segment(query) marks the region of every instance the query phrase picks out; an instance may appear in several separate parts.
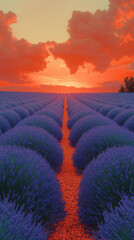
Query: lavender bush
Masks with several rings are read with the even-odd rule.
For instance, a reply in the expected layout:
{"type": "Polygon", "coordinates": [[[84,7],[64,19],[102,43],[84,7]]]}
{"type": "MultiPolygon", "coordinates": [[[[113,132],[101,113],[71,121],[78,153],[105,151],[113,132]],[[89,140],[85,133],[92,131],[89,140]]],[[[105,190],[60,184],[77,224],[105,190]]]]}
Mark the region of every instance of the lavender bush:
{"type": "Polygon", "coordinates": [[[54,172],[50,167],[45,158],[44,159],[36,153],[28,149],[21,148],[13,146],[0,146],[0,180],[1,184],[0,193],[0,200],[3,201],[5,197],[8,197],[9,202],[13,202],[20,207],[24,206],[23,207],[25,212],[32,214],[32,221],[36,223],[40,222],[44,226],[48,226],[61,220],[65,215],[64,207],[64,203],[62,199],[62,195],[59,183],[54,172]]]}
{"type": "Polygon", "coordinates": [[[71,129],[74,124],[75,123],[80,119],[86,116],[90,115],[94,113],[94,111],[90,110],[83,110],[73,115],[73,117],[70,117],[67,123],[68,128],[71,129]]]}
{"type": "Polygon", "coordinates": [[[0,145],[14,145],[22,147],[29,148],[34,151],[35,151],[43,157],[46,157],[46,159],[49,163],[52,168],[57,172],[61,170],[61,167],[63,159],[63,152],[60,144],[56,138],[52,136],[49,132],[43,129],[37,127],[19,126],[18,126],[11,130],[10,130],[2,136],[0,138],[0,145]]]}
{"type": "Polygon", "coordinates": [[[21,117],[18,115],[20,114],[18,114],[13,111],[9,109],[10,110],[5,110],[1,112],[0,111],[0,116],[2,116],[6,119],[7,119],[11,126],[12,127],[14,127],[20,120],[21,122],[21,117]]]}
{"type": "Polygon", "coordinates": [[[109,105],[105,105],[107,106],[103,106],[99,111],[100,113],[104,115],[108,114],[108,112],[112,110],[114,107],[115,106],[109,105]]]}
{"type": "Polygon", "coordinates": [[[75,146],[79,140],[80,138],[86,131],[94,128],[101,125],[108,125],[113,123],[108,119],[104,117],[99,114],[95,113],[90,116],[86,116],[78,120],[73,126],[69,135],[69,138],[71,146],[75,146]]]}
{"type": "Polygon", "coordinates": [[[32,224],[32,218],[31,214],[28,214],[26,217],[24,213],[21,213],[21,210],[17,211],[15,208],[15,204],[11,202],[9,203],[7,199],[4,199],[4,201],[0,202],[0,239],[11,240],[46,240],[48,239],[49,231],[46,231],[39,223],[36,227],[35,224],[32,224]],[[43,232],[45,233],[40,233],[43,232]]]}
{"type": "Polygon", "coordinates": [[[42,116],[38,115],[34,115],[34,116],[29,117],[25,119],[18,124],[18,126],[33,126],[45,129],[46,130],[56,138],[60,141],[61,140],[63,135],[61,129],[59,125],[55,120],[50,117],[46,115],[42,116]]]}
{"type": "Polygon", "coordinates": [[[104,222],[98,225],[99,230],[98,233],[94,233],[94,239],[96,240],[100,240],[100,238],[103,240],[112,240],[116,239],[123,240],[133,240],[134,238],[134,197],[128,198],[130,197],[124,196],[123,196],[120,203],[119,202],[119,206],[114,209],[113,208],[111,205],[108,212],[106,209],[103,214],[104,220],[104,222]]]}
{"type": "Polygon", "coordinates": [[[133,104],[125,104],[124,103],[123,108],[130,109],[132,108],[133,110],[133,104]]]}
{"type": "Polygon", "coordinates": [[[40,115],[45,115],[50,117],[54,119],[59,125],[60,126],[62,126],[62,116],[59,116],[56,111],[52,110],[47,110],[43,109],[45,110],[41,110],[35,114],[40,115]]]}
{"type": "MultiPolygon", "coordinates": [[[[75,114],[77,114],[81,113],[82,110],[83,112],[83,106],[79,106],[79,104],[75,105],[74,105],[70,108],[68,108],[68,112],[70,119],[72,116],[73,118],[75,114]]],[[[85,107],[84,106],[84,108],[85,108],[85,107]]]]}
{"type": "Polygon", "coordinates": [[[56,112],[59,116],[62,116],[63,114],[63,108],[60,104],[52,103],[46,107],[45,106],[45,110],[48,110],[56,112]]]}
{"type": "Polygon", "coordinates": [[[98,110],[103,109],[104,105],[99,103],[100,104],[95,104],[97,105],[92,108],[96,111],[100,111],[98,110]]]}
{"type": "Polygon", "coordinates": [[[115,108],[109,111],[106,115],[108,118],[113,119],[117,116],[115,115],[117,115],[125,110],[122,108],[115,107],[115,108]]]}
{"type": "Polygon", "coordinates": [[[134,131],[134,116],[131,116],[125,123],[123,126],[128,129],[132,131],[134,131]]]}
{"type": "Polygon", "coordinates": [[[130,131],[126,129],[122,128],[117,125],[111,124],[112,125],[103,126],[99,126],[92,129],[83,134],[76,146],[75,151],[73,155],[73,162],[75,167],[78,172],[82,173],[82,172],[92,159],[107,149],[116,146],[122,146],[127,145],[134,146],[134,134],[130,131]]]}
{"type": "Polygon", "coordinates": [[[4,133],[11,128],[11,126],[8,120],[2,116],[0,116],[0,128],[2,133],[4,133]]]}
{"type": "Polygon", "coordinates": [[[35,113],[35,109],[29,104],[25,104],[27,105],[23,105],[23,108],[27,110],[29,113],[29,115],[33,115],[31,114],[35,113]]]}
{"type": "Polygon", "coordinates": [[[120,125],[124,125],[124,124],[127,120],[128,119],[132,116],[134,116],[134,110],[124,110],[124,111],[117,115],[114,119],[114,121],[115,121],[120,125]]]}
{"type": "Polygon", "coordinates": [[[20,115],[21,119],[23,119],[29,116],[30,115],[28,111],[28,110],[25,109],[21,106],[17,107],[16,107],[12,109],[12,110],[20,115]]]}
{"type": "Polygon", "coordinates": [[[103,214],[104,210],[108,210],[108,204],[111,204],[114,209],[119,203],[121,199],[124,194],[128,196],[134,196],[134,147],[128,146],[123,147],[116,147],[109,149],[105,152],[101,154],[88,165],[83,174],[82,180],[80,184],[80,188],[78,196],[78,213],[80,218],[82,222],[91,227],[96,228],[98,223],[100,223],[105,220],[103,214]]]}

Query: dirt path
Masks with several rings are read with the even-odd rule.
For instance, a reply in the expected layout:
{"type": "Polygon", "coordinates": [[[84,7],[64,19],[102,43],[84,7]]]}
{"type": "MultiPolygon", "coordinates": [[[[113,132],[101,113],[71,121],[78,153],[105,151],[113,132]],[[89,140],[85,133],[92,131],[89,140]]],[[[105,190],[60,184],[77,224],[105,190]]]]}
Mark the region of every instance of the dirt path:
{"type": "Polygon", "coordinates": [[[70,146],[68,138],[70,130],[67,127],[68,114],[66,110],[67,106],[67,102],[65,97],[65,105],[63,119],[63,127],[62,125],[63,138],[61,142],[64,154],[64,158],[61,172],[57,175],[58,178],[60,182],[63,194],[66,204],[67,215],[65,219],[61,221],[58,225],[58,227],[54,233],[50,235],[49,240],[90,240],[90,239],[89,235],[85,234],[83,229],[82,228],[78,218],[77,211],[77,203],[76,199],[79,185],[81,178],[81,176],[78,176],[75,172],[73,165],[72,159],[72,155],[75,149],[70,146]]]}

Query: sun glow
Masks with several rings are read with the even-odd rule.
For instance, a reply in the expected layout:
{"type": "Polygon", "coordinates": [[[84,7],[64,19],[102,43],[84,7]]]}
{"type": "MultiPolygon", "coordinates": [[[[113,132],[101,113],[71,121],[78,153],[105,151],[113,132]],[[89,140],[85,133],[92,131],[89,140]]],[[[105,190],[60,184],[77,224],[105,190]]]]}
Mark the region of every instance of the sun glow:
{"type": "Polygon", "coordinates": [[[23,89],[30,91],[36,90],[40,91],[56,87],[57,91],[66,88],[76,89],[83,88],[89,89],[89,91],[97,91],[101,92],[109,90],[118,91],[120,85],[125,77],[134,75],[134,63],[133,59],[134,39],[133,23],[134,19],[134,0],[125,1],[105,0],[84,0],[83,2],[75,0],[71,1],[57,0],[56,3],[52,0],[41,0],[37,1],[29,0],[30,1],[22,0],[20,4],[17,0],[12,0],[12,4],[7,0],[2,0],[0,15],[0,73],[1,90],[23,89]],[[24,12],[26,15],[21,19],[25,26],[25,31],[28,35],[23,34],[20,38],[14,31],[14,27],[20,24],[21,14],[24,16],[24,12]],[[65,19],[64,13],[70,5],[70,15],[65,19]],[[64,22],[61,20],[65,20],[64,28],[60,32],[58,26],[64,22]],[[59,17],[61,19],[57,27],[56,22],[59,17]],[[49,34],[47,30],[53,31],[53,35],[49,34]],[[32,27],[28,24],[32,21],[32,27]],[[82,8],[85,6],[86,11],[82,8]],[[63,11],[59,11],[62,7],[63,11]],[[47,13],[45,15],[44,8],[47,13]],[[49,19],[47,22],[47,15],[49,19]],[[37,31],[37,27],[40,32],[37,31]]]}

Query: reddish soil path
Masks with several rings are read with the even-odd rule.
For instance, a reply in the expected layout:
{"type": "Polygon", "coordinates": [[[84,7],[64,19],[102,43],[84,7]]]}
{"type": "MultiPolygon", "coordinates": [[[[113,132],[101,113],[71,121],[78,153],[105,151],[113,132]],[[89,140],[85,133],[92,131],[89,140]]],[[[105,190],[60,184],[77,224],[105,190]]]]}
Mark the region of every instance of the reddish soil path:
{"type": "Polygon", "coordinates": [[[81,226],[77,213],[77,203],[76,199],[79,185],[81,179],[81,175],[79,177],[75,171],[72,160],[72,155],[75,149],[70,146],[68,138],[70,130],[67,127],[68,114],[66,109],[67,107],[67,102],[65,97],[65,105],[63,119],[63,127],[62,125],[63,138],[61,142],[64,154],[64,158],[61,172],[57,175],[58,178],[61,185],[61,187],[66,204],[67,215],[66,218],[61,221],[58,225],[55,232],[50,235],[49,239],[52,240],[90,240],[90,239],[89,235],[84,233],[84,231],[81,226]]]}

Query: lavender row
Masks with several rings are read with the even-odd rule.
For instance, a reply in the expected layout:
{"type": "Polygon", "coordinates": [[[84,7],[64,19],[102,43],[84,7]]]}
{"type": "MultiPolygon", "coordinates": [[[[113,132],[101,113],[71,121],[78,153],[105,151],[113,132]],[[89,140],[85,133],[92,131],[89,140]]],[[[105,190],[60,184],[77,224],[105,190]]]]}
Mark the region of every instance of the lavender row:
{"type": "MultiPolygon", "coordinates": [[[[35,152],[29,149],[17,147],[18,146],[0,146],[0,163],[1,169],[0,180],[1,184],[0,195],[0,202],[4,203],[6,197],[10,203],[14,203],[15,208],[23,217],[20,217],[21,220],[24,216],[31,216],[27,224],[27,226],[31,224],[31,229],[33,226],[33,232],[39,232],[36,227],[38,223],[40,227],[44,228],[45,233],[44,237],[47,236],[53,224],[56,223],[65,217],[65,213],[64,209],[65,205],[64,201],[62,199],[62,195],[60,186],[55,174],[53,170],[47,162],[45,158],[43,158],[35,152]]],[[[2,220],[3,227],[6,227],[5,231],[6,237],[8,237],[10,229],[11,229],[10,235],[13,231],[14,236],[18,231],[18,223],[15,227],[14,225],[9,226],[7,222],[13,221],[17,221],[15,214],[11,219],[6,220],[7,225],[5,225],[2,220]]],[[[30,232],[25,240],[29,240],[32,235],[29,236],[30,232]]],[[[25,229],[26,233],[29,233],[25,223],[25,229]]],[[[26,221],[28,217],[24,220],[26,221]]],[[[13,240],[14,238],[10,238],[13,240]]]]}
{"type": "MultiPolygon", "coordinates": [[[[66,216],[65,207],[61,190],[60,185],[57,179],[54,171],[58,172],[61,170],[61,166],[63,159],[63,152],[59,141],[62,136],[61,130],[64,101],[64,95],[61,96],[44,108],[23,120],[16,126],[0,137],[0,145],[1,185],[0,199],[3,203],[7,197],[9,202],[14,202],[15,206],[17,209],[18,221],[25,216],[29,215],[31,220],[28,223],[31,228],[35,229],[35,237],[37,232],[45,225],[43,239],[47,239],[53,224],[58,222],[66,216]],[[57,133],[59,137],[58,141],[55,137],[57,133]],[[38,224],[38,229],[34,226],[38,224]],[[18,212],[21,208],[22,212],[18,212]],[[54,120],[56,118],[58,122],[54,120]]],[[[18,234],[19,228],[13,225],[14,230],[14,234],[18,234]]],[[[30,232],[26,239],[32,239],[32,235],[30,232]]],[[[17,219],[15,211],[14,213],[13,219],[17,219]]],[[[40,232],[39,238],[40,240],[42,236],[40,232]]],[[[6,225],[9,232],[10,228],[6,225]]],[[[24,226],[24,231],[26,230],[26,226],[24,226]]],[[[9,235],[8,231],[5,233],[9,235]]]]}
{"type": "Polygon", "coordinates": [[[11,202],[6,198],[2,201],[0,203],[0,217],[1,221],[0,228],[0,239],[19,240],[42,240],[46,240],[48,236],[49,233],[50,232],[43,227],[42,227],[40,223],[39,222],[37,226],[34,225],[36,224],[32,224],[32,216],[31,214],[27,214],[25,217],[25,212],[22,213],[22,209],[17,211],[15,208],[15,204],[11,202]],[[44,231],[44,235],[43,233],[44,231]]]}
{"type": "Polygon", "coordinates": [[[94,110],[90,110],[88,107],[81,103],[70,95],[68,93],[67,98],[67,102],[68,106],[67,110],[68,110],[69,119],[67,123],[68,128],[70,128],[71,129],[74,124],[81,118],[85,116],[87,116],[95,113],[95,111],[94,110]]]}
{"type": "Polygon", "coordinates": [[[35,103],[39,101],[45,100],[53,95],[54,96],[55,94],[55,97],[59,95],[58,94],[42,93],[33,93],[17,92],[0,92],[0,110],[4,110],[21,105],[28,104],[28,103],[30,104],[35,103]]]}
{"type": "MultiPolygon", "coordinates": [[[[101,97],[104,95],[102,94],[101,93],[100,98],[98,101],[90,99],[88,96],[88,94],[73,94],[74,97],[87,106],[88,106],[98,112],[105,116],[114,121],[119,125],[124,127],[132,131],[134,131],[134,123],[133,125],[134,119],[134,107],[133,98],[134,100],[133,94],[130,94],[130,96],[128,92],[127,96],[131,104],[123,104],[123,101],[125,102],[125,99],[121,101],[119,104],[115,103],[117,95],[115,95],[115,101],[111,101],[109,98],[109,103],[104,101],[105,100],[101,100],[101,97]],[[97,102],[99,101],[99,103],[97,102]]],[[[114,99],[114,95],[113,93],[113,97],[114,99]]],[[[125,96],[123,95],[121,94],[121,96],[125,96]]]]}
{"type": "Polygon", "coordinates": [[[25,104],[22,106],[13,107],[9,109],[1,111],[0,112],[0,131],[1,133],[5,133],[7,131],[11,128],[18,124],[21,120],[33,114],[37,111],[38,111],[42,108],[50,103],[55,100],[57,96],[53,95],[48,98],[44,100],[44,99],[36,101],[35,103],[29,103],[25,104]]]}
{"type": "Polygon", "coordinates": [[[37,115],[44,116],[42,115],[48,116],[52,118],[58,123],[61,128],[62,124],[63,112],[64,105],[64,101],[65,95],[63,94],[61,94],[61,96],[55,100],[55,101],[44,108],[37,112],[37,115]]]}
{"type": "Polygon", "coordinates": [[[48,106],[37,112],[33,115],[30,117],[28,117],[19,123],[17,126],[28,126],[41,128],[46,130],[51,134],[59,141],[62,139],[63,135],[61,129],[63,115],[64,99],[64,95],[61,95],[59,98],[52,103],[51,102],[48,106]]]}
{"type": "Polygon", "coordinates": [[[124,195],[125,196],[122,196],[120,203],[119,201],[119,206],[115,207],[115,209],[114,210],[112,206],[109,206],[109,211],[105,210],[103,214],[104,218],[104,222],[103,222],[98,226],[99,230],[98,232],[94,232],[94,238],[91,240],[100,240],[100,239],[104,240],[108,240],[119,239],[123,240],[127,239],[132,240],[134,239],[134,197],[128,197],[124,195]]]}
{"type": "Polygon", "coordinates": [[[77,171],[82,172],[86,167],[90,161],[100,153],[106,150],[106,148],[115,146],[128,145],[133,145],[134,139],[134,134],[128,130],[118,126],[117,124],[98,113],[92,110],[88,116],[82,116],[81,113],[84,108],[86,112],[87,107],[72,97],[69,94],[67,98],[68,102],[69,122],[75,115],[76,111],[77,113],[77,117],[79,113],[80,118],[73,125],[71,129],[69,137],[70,143],[71,145],[76,147],[75,150],[73,157],[73,162],[75,167],[77,171]]]}
{"type": "Polygon", "coordinates": [[[0,144],[5,145],[16,145],[22,147],[29,148],[35,151],[43,157],[46,157],[46,159],[49,163],[52,168],[57,172],[61,170],[61,167],[63,159],[63,154],[61,146],[59,142],[61,140],[62,136],[61,128],[64,103],[64,95],[61,95],[60,97],[46,107],[39,111],[35,114],[29,118],[26,119],[22,121],[18,125],[11,129],[10,130],[0,137],[0,144]],[[55,137],[58,132],[57,138],[55,137]],[[57,122],[55,120],[56,118],[57,122]]]}
{"type": "Polygon", "coordinates": [[[103,106],[106,105],[110,105],[118,107],[122,107],[126,109],[130,109],[134,108],[134,104],[133,106],[134,100],[134,94],[132,93],[123,93],[125,94],[119,93],[81,93],[77,94],[73,94],[73,96],[78,97],[84,98],[89,100],[92,106],[95,106],[94,103],[97,103],[103,106]]]}
{"type": "Polygon", "coordinates": [[[90,234],[93,233],[92,231],[94,228],[94,234],[96,240],[100,239],[104,240],[123,239],[128,239],[133,240],[134,234],[133,230],[134,224],[134,157],[134,147],[128,146],[122,147],[116,147],[107,149],[104,153],[99,154],[97,158],[94,158],[84,171],[81,183],[80,184],[78,198],[78,213],[81,220],[85,225],[90,234]],[[122,200],[126,197],[126,201],[122,200]]]}
{"type": "Polygon", "coordinates": [[[78,214],[82,223],[87,230],[94,235],[94,239],[113,240],[112,236],[116,236],[117,239],[133,239],[133,227],[131,224],[132,220],[134,221],[134,210],[131,197],[134,196],[134,166],[133,162],[134,146],[134,134],[128,130],[118,126],[118,125],[111,121],[108,123],[104,121],[107,119],[98,113],[93,112],[86,117],[82,117],[81,114],[84,108],[84,105],[72,97],[68,95],[68,108],[70,117],[69,122],[75,113],[75,109],[80,117],[80,119],[75,122],[71,129],[70,136],[73,137],[69,140],[74,140],[76,136],[81,136],[75,144],[76,148],[73,157],[73,163],[78,173],[83,173],[82,180],[79,187],[78,202],[78,214]],[[127,207],[124,203],[124,208],[118,209],[118,207],[121,203],[124,196],[127,196],[127,199],[130,199],[130,208],[127,209],[133,213],[129,217],[127,224],[126,222],[125,209],[127,207]],[[127,230],[119,234],[118,229],[122,227],[126,224],[127,230]],[[119,221],[120,224],[116,231],[115,224],[119,221]],[[99,231],[93,233],[92,229],[99,229],[99,231]],[[122,217],[120,220],[120,210],[122,213],[122,217]]]}

